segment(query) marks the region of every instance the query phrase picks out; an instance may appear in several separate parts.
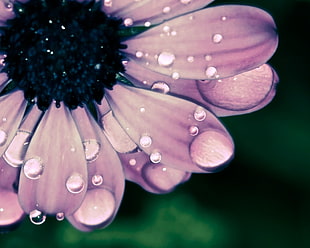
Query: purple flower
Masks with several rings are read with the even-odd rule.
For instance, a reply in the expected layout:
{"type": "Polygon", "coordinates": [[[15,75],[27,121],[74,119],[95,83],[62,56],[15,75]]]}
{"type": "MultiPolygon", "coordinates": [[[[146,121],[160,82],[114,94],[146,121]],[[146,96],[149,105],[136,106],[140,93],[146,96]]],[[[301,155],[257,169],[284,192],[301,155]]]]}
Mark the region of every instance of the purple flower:
{"type": "Polygon", "coordinates": [[[204,8],[212,0],[111,0],[99,1],[23,0],[15,1],[3,0],[0,4],[0,57],[1,61],[0,86],[0,226],[4,229],[11,228],[27,214],[33,223],[42,224],[48,215],[55,215],[58,220],[66,219],[79,230],[86,231],[107,226],[115,217],[123,196],[125,179],[137,183],[146,190],[155,193],[166,193],[171,191],[179,184],[189,179],[191,173],[210,173],[222,170],[233,157],[234,145],[231,137],[217,117],[249,113],[262,108],[272,100],[278,80],[277,74],[266,62],[276,50],[278,39],[274,22],[269,14],[255,7],[232,5],[204,8]]]}

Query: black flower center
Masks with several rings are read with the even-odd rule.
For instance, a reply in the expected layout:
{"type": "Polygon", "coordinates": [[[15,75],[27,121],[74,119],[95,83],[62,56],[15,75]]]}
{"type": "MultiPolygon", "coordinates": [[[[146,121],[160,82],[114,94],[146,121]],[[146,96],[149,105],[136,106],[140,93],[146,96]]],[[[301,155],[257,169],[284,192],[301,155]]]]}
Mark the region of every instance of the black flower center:
{"type": "Polygon", "coordinates": [[[7,21],[7,25],[0,28],[1,35],[0,40],[0,51],[6,55],[5,62],[2,72],[6,72],[16,87],[24,91],[25,98],[30,102],[35,100],[40,110],[46,110],[54,100],[57,106],[62,102],[71,109],[88,104],[93,101],[100,103],[104,95],[104,88],[112,89],[116,82],[116,74],[124,71],[123,60],[120,50],[126,48],[121,42],[119,32],[122,21],[108,17],[101,9],[101,3],[95,1],[80,3],[73,0],[31,0],[26,3],[14,3],[15,18],[7,21]]]}

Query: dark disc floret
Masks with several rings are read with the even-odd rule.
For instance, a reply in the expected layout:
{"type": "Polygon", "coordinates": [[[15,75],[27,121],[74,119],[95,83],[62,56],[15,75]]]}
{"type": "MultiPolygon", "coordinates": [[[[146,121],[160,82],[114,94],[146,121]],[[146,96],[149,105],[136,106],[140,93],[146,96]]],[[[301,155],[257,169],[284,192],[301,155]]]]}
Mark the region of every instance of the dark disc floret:
{"type": "Polygon", "coordinates": [[[1,35],[0,40],[0,52],[6,54],[5,65],[2,69],[14,83],[16,87],[24,91],[25,98],[30,102],[35,100],[40,110],[46,110],[54,100],[58,107],[62,101],[70,110],[93,101],[100,103],[104,95],[104,88],[112,89],[116,82],[117,73],[124,72],[123,59],[120,50],[126,48],[121,42],[119,32],[122,20],[110,18],[102,11],[100,2],[93,1],[81,3],[73,0],[31,0],[25,3],[15,2],[14,6],[15,18],[7,21],[7,25],[0,28],[1,35]]]}

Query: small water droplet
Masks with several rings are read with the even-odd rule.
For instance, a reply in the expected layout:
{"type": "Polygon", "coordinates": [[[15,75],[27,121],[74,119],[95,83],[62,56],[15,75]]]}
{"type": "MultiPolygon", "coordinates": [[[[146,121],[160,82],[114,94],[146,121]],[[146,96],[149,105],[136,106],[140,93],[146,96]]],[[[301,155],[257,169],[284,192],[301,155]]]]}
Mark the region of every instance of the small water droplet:
{"type": "Polygon", "coordinates": [[[139,142],[142,147],[147,148],[145,147],[150,147],[152,143],[152,139],[151,137],[147,135],[143,135],[140,139],[140,140],[139,142]]]}
{"type": "Polygon", "coordinates": [[[145,27],[150,27],[151,26],[151,22],[150,21],[146,21],[144,24],[145,27]]]}
{"type": "Polygon", "coordinates": [[[130,159],[129,161],[129,165],[134,166],[135,166],[137,162],[136,159],[130,159]]]}
{"type": "Polygon", "coordinates": [[[166,14],[170,12],[171,10],[172,9],[168,6],[167,6],[163,8],[163,13],[166,14]]]}
{"type": "Polygon", "coordinates": [[[7,122],[7,118],[5,117],[3,117],[2,120],[2,122],[7,122]]]}
{"type": "Polygon", "coordinates": [[[188,62],[190,63],[194,62],[194,56],[188,56],[187,59],[188,62]]]}
{"type": "Polygon", "coordinates": [[[7,133],[5,131],[1,130],[0,131],[0,146],[4,145],[6,143],[7,137],[7,133]]]}
{"type": "Polygon", "coordinates": [[[151,162],[156,164],[159,163],[160,163],[160,162],[162,158],[162,157],[161,153],[156,151],[157,152],[152,152],[150,155],[150,160],[151,162]]]}
{"type": "Polygon", "coordinates": [[[142,58],[144,55],[142,51],[137,51],[135,55],[137,58],[142,58]]]}
{"type": "Polygon", "coordinates": [[[223,36],[220,34],[214,34],[212,38],[213,42],[217,44],[218,44],[223,40],[223,36]]]}
{"type": "Polygon", "coordinates": [[[193,0],[181,0],[179,1],[183,4],[188,4],[193,0]]]}
{"type": "Polygon", "coordinates": [[[31,158],[25,161],[23,166],[23,170],[26,177],[33,180],[38,179],[39,179],[43,172],[44,168],[43,164],[40,158],[36,157],[35,158],[31,158]]]}
{"type": "Polygon", "coordinates": [[[131,18],[125,18],[123,22],[125,26],[129,26],[133,25],[133,19],[131,18]]]}
{"type": "Polygon", "coordinates": [[[155,82],[152,86],[151,89],[157,92],[163,93],[165,94],[169,92],[170,90],[170,88],[168,84],[164,82],[160,81],[157,81],[159,82],[155,82]]]}
{"type": "Polygon", "coordinates": [[[64,213],[60,212],[56,214],[56,220],[60,221],[64,220],[65,216],[64,213]]]}
{"type": "Polygon", "coordinates": [[[222,16],[221,19],[222,21],[226,21],[227,19],[227,17],[226,16],[222,16]]]}
{"type": "Polygon", "coordinates": [[[163,32],[168,33],[170,32],[170,27],[166,25],[166,26],[163,27],[163,32]]]}
{"type": "Polygon", "coordinates": [[[207,61],[211,61],[212,60],[212,56],[210,55],[205,55],[205,60],[207,61]]]}
{"type": "Polygon", "coordinates": [[[205,72],[207,77],[210,78],[215,78],[217,74],[217,69],[215,67],[211,66],[207,68],[205,72]]]}
{"type": "Polygon", "coordinates": [[[158,57],[157,61],[160,66],[166,67],[170,66],[174,63],[175,59],[175,55],[169,52],[163,52],[159,54],[158,57]]]}
{"type": "Polygon", "coordinates": [[[195,111],[194,113],[194,117],[196,121],[201,121],[205,120],[205,119],[207,115],[206,111],[202,108],[203,107],[198,106],[195,111]]]}
{"type": "Polygon", "coordinates": [[[144,113],[146,111],[144,107],[141,107],[140,110],[141,113],[144,113]]]}
{"type": "Polygon", "coordinates": [[[85,159],[86,157],[87,162],[91,162],[95,161],[98,157],[100,149],[100,144],[95,140],[86,140],[88,141],[84,141],[83,144],[85,155],[85,159]]]}
{"type": "Polygon", "coordinates": [[[82,176],[76,173],[75,173],[69,177],[66,182],[66,187],[69,192],[74,194],[78,194],[78,193],[82,192],[85,187],[85,182],[82,177],[82,176]]]}
{"type": "Polygon", "coordinates": [[[30,212],[29,217],[31,222],[36,225],[40,225],[44,223],[46,219],[46,215],[44,215],[41,211],[37,210],[34,210],[30,212]]]}
{"type": "Polygon", "coordinates": [[[103,182],[103,177],[100,175],[94,175],[92,178],[92,184],[95,186],[100,186],[103,182]]]}
{"type": "Polygon", "coordinates": [[[199,128],[196,126],[190,126],[189,129],[189,134],[192,136],[194,136],[198,135],[199,131],[199,128]]]}
{"type": "Polygon", "coordinates": [[[180,74],[177,72],[173,72],[171,78],[172,76],[172,79],[176,80],[180,78],[180,74]]]}

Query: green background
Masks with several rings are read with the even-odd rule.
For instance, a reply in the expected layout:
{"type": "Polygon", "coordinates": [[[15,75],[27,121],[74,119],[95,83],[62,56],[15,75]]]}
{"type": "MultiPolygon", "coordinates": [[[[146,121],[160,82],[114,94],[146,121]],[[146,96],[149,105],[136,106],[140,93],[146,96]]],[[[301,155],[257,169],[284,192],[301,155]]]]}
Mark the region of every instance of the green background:
{"type": "Polygon", "coordinates": [[[41,226],[31,225],[28,218],[13,232],[0,235],[0,248],[39,247],[121,247],[180,248],[187,247],[228,248],[292,248],[310,247],[310,203],[309,199],[310,185],[310,133],[309,128],[310,76],[309,57],[310,1],[278,0],[264,0],[238,1],[228,0],[215,3],[239,3],[253,5],[264,9],[271,13],[277,23],[280,39],[279,48],[270,62],[277,71],[281,79],[276,97],[272,103],[264,109],[252,114],[222,119],[234,138],[236,146],[235,158],[228,168],[218,174],[205,174],[193,175],[190,181],[180,186],[172,193],[165,195],[154,195],[146,192],[132,183],[127,183],[124,199],[118,215],[115,220],[108,228],[90,233],[82,233],[76,230],[66,221],[58,222],[51,217],[41,226]]]}

